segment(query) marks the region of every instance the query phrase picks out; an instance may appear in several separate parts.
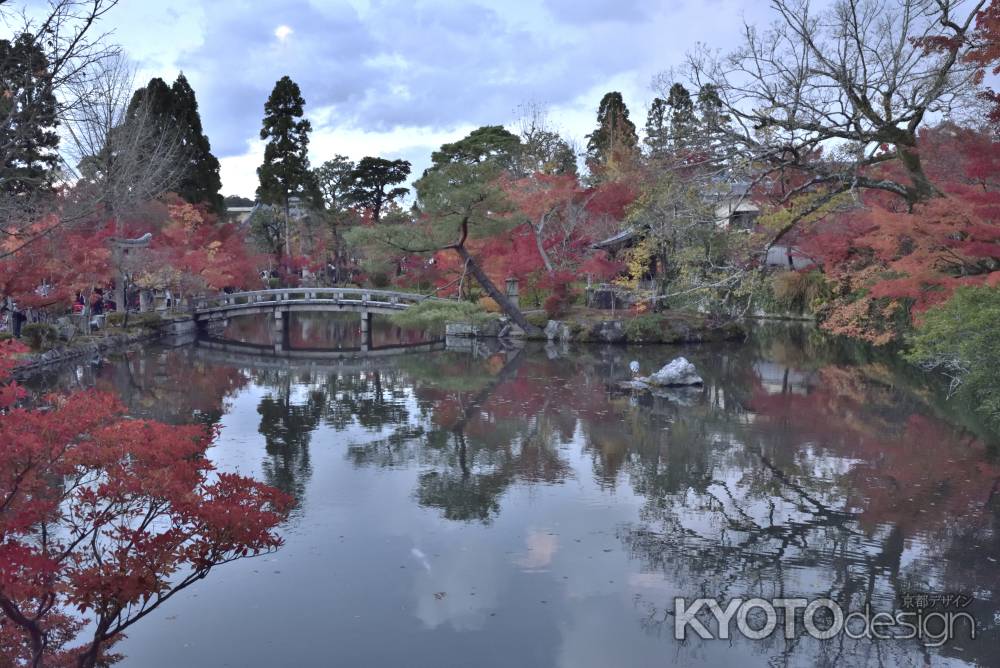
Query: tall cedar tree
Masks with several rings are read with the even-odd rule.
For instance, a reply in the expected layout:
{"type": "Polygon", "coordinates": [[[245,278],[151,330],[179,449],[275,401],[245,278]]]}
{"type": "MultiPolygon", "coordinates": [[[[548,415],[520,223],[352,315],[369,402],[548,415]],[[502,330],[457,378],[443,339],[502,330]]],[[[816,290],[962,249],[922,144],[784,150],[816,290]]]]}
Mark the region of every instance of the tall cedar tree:
{"type": "Polygon", "coordinates": [[[599,106],[597,117],[598,126],[591,134],[587,135],[587,161],[592,172],[607,170],[628,162],[635,156],[638,140],[635,124],[629,119],[629,113],[620,92],[608,92],[602,99],[599,106]]]}
{"type": "Polygon", "coordinates": [[[265,114],[259,138],[269,141],[265,148],[264,161],[257,171],[260,184],[257,190],[258,198],[262,203],[280,205],[284,208],[285,222],[285,254],[290,256],[289,213],[289,201],[292,196],[313,197],[316,190],[309,166],[308,149],[310,122],[302,118],[305,101],[302,97],[299,86],[288,76],[283,76],[275,85],[264,107],[265,114]]]}
{"type": "Polygon", "coordinates": [[[177,191],[186,201],[196,204],[201,203],[208,204],[211,211],[219,214],[226,208],[221,192],[220,164],[217,158],[212,154],[210,142],[203,130],[195,94],[185,76],[181,73],[174,82],[171,88],[174,100],[176,120],[186,152],[187,165],[177,191]]]}
{"type": "Polygon", "coordinates": [[[694,109],[694,104],[688,90],[681,83],[674,83],[669,91],[666,103],[670,110],[670,127],[671,141],[675,150],[683,150],[689,148],[695,139],[697,128],[697,120],[694,109]]]}
{"type": "Polygon", "coordinates": [[[210,143],[203,130],[194,91],[184,75],[180,74],[171,87],[158,77],[151,79],[145,87],[136,91],[129,105],[128,116],[133,117],[140,113],[140,105],[149,104],[150,121],[156,125],[158,132],[150,135],[151,143],[156,144],[157,134],[173,134],[180,145],[179,156],[182,166],[175,189],[182,198],[193,204],[207,204],[212,212],[220,213],[226,208],[221,193],[220,165],[218,160],[211,152],[210,143]]]}
{"type": "Polygon", "coordinates": [[[57,102],[50,83],[48,62],[44,53],[31,35],[23,34],[13,41],[0,39],[0,140],[0,191],[10,195],[21,195],[49,190],[54,180],[59,138],[55,130],[57,123],[57,102]]]}
{"type": "Polygon", "coordinates": [[[658,97],[653,100],[647,116],[644,141],[649,157],[655,159],[662,157],[667,151],[669,147],[669,128],[667,112],[667,101],[658,97]]]}
{"type": "Polygon", "coordinates": [[[732,167],[730,158],[733,153],[732,143],[728,135],[731,118],[724,110],[722,101],[719,96],[718,88],[711,84],[706,84],[699,89],[697,103],[699,115],[700,128],[697,134],[697,142],[701,145],[705,158],[709,162],[711,167],[717,168],[732,167]]]}
{"type": "Polygon", "coordinates": [[[383,208],[395,200],[407,194],[410,190],[405,187],[391,187],[405,181],[410,174],[411,166],[407,160],[392,160],[376,157],[364,157],[349,174],[349,185],[346,195],[349,202],[369,210],[374,224],[380,221],[383,208]]]}

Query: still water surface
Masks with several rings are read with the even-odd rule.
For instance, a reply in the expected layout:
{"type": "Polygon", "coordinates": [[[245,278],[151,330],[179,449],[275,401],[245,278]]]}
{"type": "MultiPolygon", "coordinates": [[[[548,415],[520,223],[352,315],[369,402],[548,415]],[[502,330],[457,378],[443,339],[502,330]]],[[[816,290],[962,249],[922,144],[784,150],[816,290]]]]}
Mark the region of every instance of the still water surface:
{"type": "Polygon", "coordinates": [[[518,350],[447,351],[309,366],[241,362],[195,347],[139,351],[36,380],[36,386],[101,386],[121,394],[133,413],[165,420],[218,422],[223,430],[210,455],[220,468],[256,476],[294,495],[298,504],[283,530],[287,543],[277,554],[224,566],[136,626],[120,647],[128,667],[186,666],[561,666],[577,668],[623,666],[1000,665],[1000,602],[1000,467],[981,437],[943,418],[940,403],[880,362],[846,355],[813,333],[781,328],[762,332],[746,344],[697,347],[528,347],[518,350]],[[968,594],[980,629],[974,642],[963,632],[939,650],[912,641],[796,640],[674,640],[673,597],[830,596],[858,608],[867,601],[883,611],[899,608],[904,593],[968,594]],[[635,359],[647,374],[679,354],[689,356],[707,381],[703,389],[639,396],[617,389],[635,359]]]}

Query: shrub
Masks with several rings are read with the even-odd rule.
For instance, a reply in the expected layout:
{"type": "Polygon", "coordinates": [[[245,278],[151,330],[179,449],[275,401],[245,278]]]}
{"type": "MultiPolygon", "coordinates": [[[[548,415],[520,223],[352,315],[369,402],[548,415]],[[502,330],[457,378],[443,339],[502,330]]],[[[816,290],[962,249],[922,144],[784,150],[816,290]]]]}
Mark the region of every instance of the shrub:
{"type": "Polygon", "coordinates": [[[543,304],[543,308],[550,318],[557,319],[565,315],[574,302],[576,293],[572,285],[573,275],[568,272],[558,272],[551,276],[547,276],[543,285],[552,291],[543,304]]]}
{"type": "Polygon", "coordinates": [[[830,291],[823,273],[816,270],[807,271],[788,271],[777,274],[772,281],[774,297],[778,305],[796,313],[804,313],[808,311],[815,311],[819,305],[830,297],[830,291]]]}
{"type": "Polygon", "coordinates": [[[910,349],[906,358],[924,368],[941,371],[952,379],[952,390],[957,389],[971,401],[993,429],[1000,429],[1000,365],[996,364],[1000,355],[1000,288],[980,286],[958,288],[949,300],[925,312],[914,333],[909,337],[910,349]]]}
{"type": "Polygon", "coordinates": [[[665,319],[663,315],[652,313],[645,313],[626,320],[624,324],[624,330],[629,342],[657,342],[662,339],[665,319]]]}
{"type": "Polygon", "coordinates": [[[369,277],[370,284],[377,289],[385,289],[391,285],[391,281],[389,275],[383,271],[377,271],[370,274],[369,277]]]}
{"type": "Polygon", "coordinates": [[[130,315],[129,322],[130,325],[134,324],[138,326],[153,328],[159,327],[163,323],[163,319],[160,313],[153,311],[135,314],[130,315]]]}
{"type": "Polygon", "coordinates": [[[498,313],[502,312],[502,309],[496,301],[490,297],[484,296],[479,299],[478,302],[479,306],[489,313],[498,313]]]}
{"type": "MultiPolygon", "coordinates": [[[[151,311],[143,313],[133,313],[129,315],[128,320],[129,327],[147,327],[154,328],[159,326],[162,322],[162,316],[157,312],[151,311]]],[[[106,321],[109,326],[120,327],[125,323],[125,314],[122,312],[114,312],[106,315],[106,321]]]]}
{"type": "Polygon", "coordinates": [[[527,321],[534,326],[541,328],[544,328],[547,324],[549,320],[547,313],[543,312],[536,311],[525,314],[527,321]]]}
{"type": "Polygon", "coordinates": [[[497,316],[487,313],[479,304],[463,301],[427,300],[398,313],[389,316],[390,321],[397,326],[418,329],[430,330],[438,332],[443,331],[445,325],[450,322],[469,322],[473,324],[480,324],[497,316]]]}
{"type": "Polygon", "coordinates": [[[543,309],[550,319],[558,319],[564,316],[571,305],[571,298],[566,291],[555,291],[547,297],[543,305],[543,309]]]}
{"type": "Polygon", "coordinates": [[[44,323],[30,323],[23,326],[21,333],[22,339],[28,343],[32,350],[36,352],[54,347],[59,341],[59,334],[57,328],[50,324],[44,323]]]}

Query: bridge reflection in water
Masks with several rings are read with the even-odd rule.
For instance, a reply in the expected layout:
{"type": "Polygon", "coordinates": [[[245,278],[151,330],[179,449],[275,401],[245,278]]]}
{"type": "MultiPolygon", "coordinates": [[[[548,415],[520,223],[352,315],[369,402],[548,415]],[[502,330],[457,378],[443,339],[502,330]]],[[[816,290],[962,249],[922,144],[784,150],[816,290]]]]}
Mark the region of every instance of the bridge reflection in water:
{"type": "Polygon", "coordinates": [[[329,358],[379,355],[443,348],[443,340],[421,331],[404,329],[393,325],[385,318],[375,315],[396,313],[429,298],[409,293],[343,288],[301,288],[271,290],[223,295],[203,300],[196,305],[195,318],[199,331],[199,344],[203,347],[240,355],[304,358],[329,358]]]}

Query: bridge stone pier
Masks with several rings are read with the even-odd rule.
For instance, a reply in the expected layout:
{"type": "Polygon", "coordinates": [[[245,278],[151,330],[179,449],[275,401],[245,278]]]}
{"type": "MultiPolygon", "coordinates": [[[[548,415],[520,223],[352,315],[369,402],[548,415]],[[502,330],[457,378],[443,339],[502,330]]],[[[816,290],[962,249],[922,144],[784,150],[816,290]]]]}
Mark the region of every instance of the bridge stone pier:
{"type": "MultiPolygon", "coordinates": [[[[272,325],[272,338],[275,354],[280,356],[290,351],[289,338],[289,331],[290,311],[275,307],[271,321],[272,325]]],[[[360,314],[361,352],[369,352],[372,348],[372,327],[371,323],[372,313],[363,310],[360,314]]],[[[224,322],[228,324],[228,319],[224,322]]]]}
{"type": "Polygon", "coordinates": [[[372,349],[372,315],[380,313],[388,314],[401,311],[423,301],[436,298],[410,293],[376,290],[344,288],[299,288],[266,290],[218,295],[196,301],[194,318],[200,329],[207,330],[214,329],[227,322],[230,317],[242,315],[263,314],[271,316],[274,353],[279,356],[290,354],[289,335],[290,314],[296,312],[356,312],[360,314],[362,342],[360,351],[367,352],[372,349]]]}

